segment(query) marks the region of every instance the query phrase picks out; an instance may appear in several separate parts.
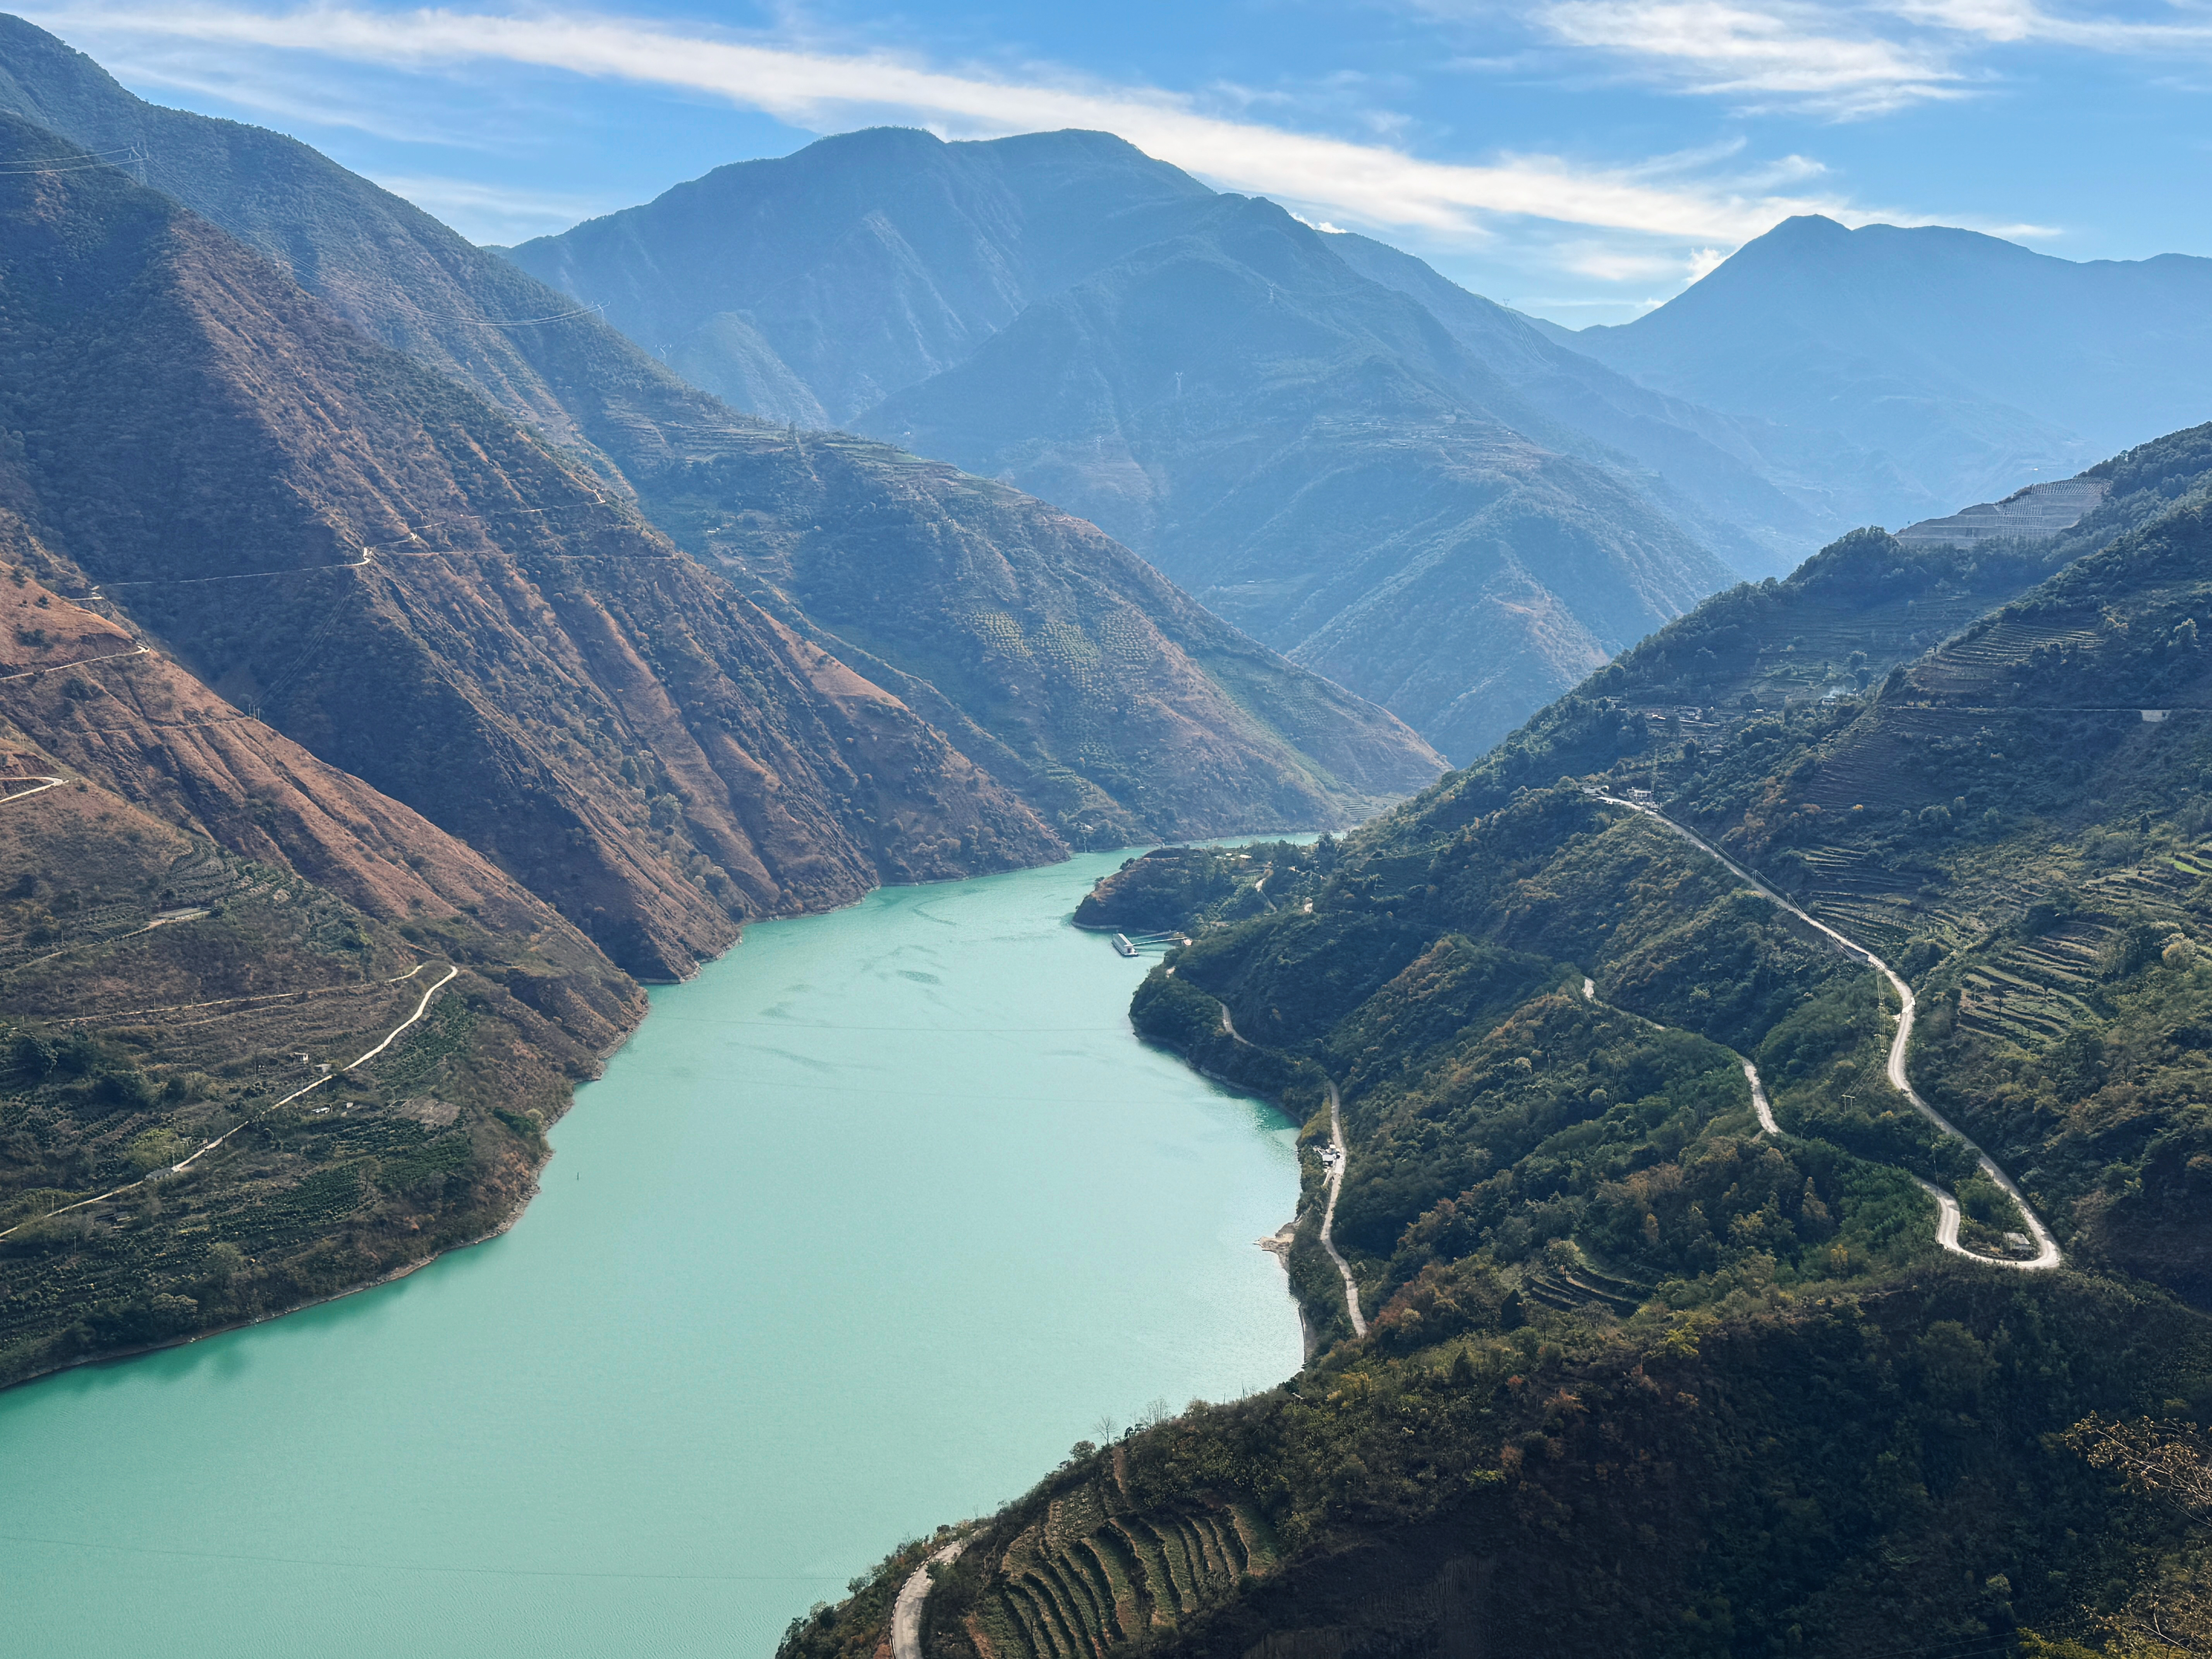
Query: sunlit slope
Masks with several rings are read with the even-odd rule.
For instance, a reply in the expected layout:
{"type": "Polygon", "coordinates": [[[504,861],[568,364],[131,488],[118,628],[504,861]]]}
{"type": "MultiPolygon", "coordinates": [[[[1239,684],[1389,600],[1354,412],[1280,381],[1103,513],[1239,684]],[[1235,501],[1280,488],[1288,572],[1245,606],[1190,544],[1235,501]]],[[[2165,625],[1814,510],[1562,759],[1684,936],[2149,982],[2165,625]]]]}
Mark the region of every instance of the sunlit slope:
{"type": "Polygon", "coordinates": [[[0,1382],[272,1314],[369,1281],[501,1226],[526,1198],[545,1150],[542,1130],[643,1011],[635,986],[559,915],[465,844],[216,695],[99,605],[73,604],[38,580],[56,565],[13,457],[0,458],[0,977],[9,1018],[0,1055],[0,1382]],[[419,1010],[413,1034],[364,1070],[336,1076],[319,1068],[353,1062],[419,1010]]]}
{"type": "Polygon", "coordinates": [[[32,173],[29,164],[75,153],[10,118],[8,218],[16,253],[0,343],[12,366],[3,396],[55,580],[100,590],[221,692],[504,864],[636,972],[669,978],[729,942],[744,916],[823,908],[878,883],[1025,864],[1056,855],[1060,842],[901,703],[730,592],[595,480],[464,390],[367,339],[224,234],[110,170],[32,173]]]}

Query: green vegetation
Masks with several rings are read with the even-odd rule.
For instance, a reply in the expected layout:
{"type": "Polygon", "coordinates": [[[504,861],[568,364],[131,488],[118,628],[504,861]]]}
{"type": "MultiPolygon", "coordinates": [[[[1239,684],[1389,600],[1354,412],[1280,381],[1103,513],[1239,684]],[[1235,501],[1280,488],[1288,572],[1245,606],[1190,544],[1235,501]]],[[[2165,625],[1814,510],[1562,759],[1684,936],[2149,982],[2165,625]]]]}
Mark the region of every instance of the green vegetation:
{"type": "Polygon", "coordinates": [[[1097,914],[1159,916],[1182,899],[1188,935],[1133,1000],[1139,1031],[1282,1101],[1319,1140],[1323,1078],[1339,1087],[1351,1155],[1334,1226],[1370,1327],[1352,1339],[1340,1282],[1312,1242],[1321,1170],[1310,1158],[1290,1277],[1322,1347],[1285,1389],[1188,1413],[1076,1462],[994,1520],[929,1614],[939,1659],[1494,1650],[1736,1655],[1936,1651],[2165,1656],[2211,1623],[2205,1505],[2172,1502],[2175,1470],[2211,1490],[2212,1346],[2197,1308],[2212,1305],[2212,674],[2191,623],[2212,622],[2212,428],[2118,459],[2106,506],[2057,549],[1909,551],[1872,532],[1850,538],[1790,580],[1720,597],[1537,718],[1486,759],[1338,844],[1283,904],[1258,908],[1232,853],[1144,860],[1101,885],[1097,914]],[[1919,1089],[2011,1174],[2069,1255],[2058,1273],[2011,1273],[1939,1252],[1928,1181],[1956,1194],[1964,1250],[2018,1260],[2027,1219],[1887,1079],[1898,1000],[1886,981],[1662,825],[1603,798],[1636,792],[1899,968],[1918,1000],[1910,1067],[1919,1089]],[[1074,1582],[1078,1540],[1243,1504],[1267,1528],[1272,1564],[1109,1613],[1099,1596],[1047,1620],[1038,1586],[1074,1582]],[[1760,1132],[1745,1065],[1755,1065],[1782,1133],[1760,1132]],[[2081,1425],[2133,1422],[2124,1457],[2081,1425]]]}

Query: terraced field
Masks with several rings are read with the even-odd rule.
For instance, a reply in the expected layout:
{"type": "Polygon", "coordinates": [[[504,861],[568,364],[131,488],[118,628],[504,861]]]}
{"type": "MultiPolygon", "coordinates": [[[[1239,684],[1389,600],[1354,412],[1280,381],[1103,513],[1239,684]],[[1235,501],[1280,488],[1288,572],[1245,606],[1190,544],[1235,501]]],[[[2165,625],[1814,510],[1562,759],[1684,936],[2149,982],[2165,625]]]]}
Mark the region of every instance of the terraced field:
{"type": "Polygon", "coordinates": [[[1578,1313],[1589,1312],[1593,1304],[1618,1318],[1631,1316],[1650,1298],[1653,1288],[1650,1284],[1621,1277],[1595,1267],[1571,1242],[1522,1279],[1520,1289],[1523,1297],[1558,1311],[1578,1313]]]}
{"type": "Polygon", "coordinates": [[[1225,1502],[1163,1509],[1139,1505],[1128,1492],[1125,1459],[1117,1449],[1107,1475],[1047,1504],[1042,1519],[1022,1529],[998,1553],[992,1587],[968,1619],[969,1633],[989,1659],[1093,1659],[1176,1628],[1185,1617],[1228,1599],[1249,1580],[1267,1576],[1279,1560],[1273,1535],[1255,1510],[1243,1502],[1225,1502]]]}

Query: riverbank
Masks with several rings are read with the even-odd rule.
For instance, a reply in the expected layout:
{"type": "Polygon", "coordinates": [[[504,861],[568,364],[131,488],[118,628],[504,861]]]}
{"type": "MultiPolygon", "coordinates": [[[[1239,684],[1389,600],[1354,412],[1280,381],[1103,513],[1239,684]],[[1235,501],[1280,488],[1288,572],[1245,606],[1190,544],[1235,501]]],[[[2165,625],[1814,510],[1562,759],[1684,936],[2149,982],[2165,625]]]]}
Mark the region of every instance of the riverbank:
{"type": "Polygon", "coordinates": [[[945,1515],[988,1512],[1110,1418],[1272,1386],[1300,1364],[1298,1324],[1279,1268],[1253,1244],[1296,1205],[1294,1132],[1256,1103],[1206,1084],[1130,1032],[1125,1010],[1141,971],[1063,920],[1112,857],[937,887],[889,890],[831,915],[755,925],[743,949],[653,998],[653,1015],[557,1125],[541,1192],[505,1233],[374,1290],[124,1364],[74,1370],[0,1396],[0,1443],[24,1490],[71,1492],[70,1524],[16,1528],[46,1541],[0,1542],[26,1595],[10,1614],[33,1651],[102,1651],[126,1643],[190,1658],[234,1652],[453,1655],[769,1652],[786,1621],[945,1515]]]}

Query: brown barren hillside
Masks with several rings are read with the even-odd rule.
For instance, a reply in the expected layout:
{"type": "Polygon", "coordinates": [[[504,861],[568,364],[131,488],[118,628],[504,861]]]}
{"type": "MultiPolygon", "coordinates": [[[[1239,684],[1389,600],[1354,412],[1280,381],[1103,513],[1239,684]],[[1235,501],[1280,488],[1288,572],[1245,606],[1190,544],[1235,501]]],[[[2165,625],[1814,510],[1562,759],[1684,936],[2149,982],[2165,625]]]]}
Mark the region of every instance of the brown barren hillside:
{"type": "Polygon", "coordinates": [[[908,702],[1075,845],[1353,823],[1437,775],[1440,757],[1397,720],[1224,625],[1120,544],[1036,499],[880,445],[767,424],[687,384],[586,308],[373,184],[280,133],[143,103],[79,52],[20,19],[0,17],[0,106],[97,153],[136,149],[143,179],[262,254],[364,333],[470,388],[578,460],[717,573],[726,569],[799,629],[908,702]],[[1009,664],[1007,622],[1022,629],[1033,664],[1009,664]]]}
{"type": "Polygon", "coordinates": [[[8,1018],[0,1058],[0,1382],[265,1316],[396,1273],[503,1224],[531,1192],[547,1124],[644,1010],[635,985],[555,912],[458,840],[218,697],[119,623],[61,598],[28,574],[46,556],[22,520],[0,508],[0,988],[8,1018]],[[368,1065],[345,1071],[420,1007],[423,1017],[368,1065]]]}
{"type": "Polygon", "coordinates": [[[633,972],[672,978],[732,940],[739,920],[846,902],[880,881],[937,878],[1037,862],[1065,850],[1052,831],[905,707],[728,589],[603,489],[471,394],[368,341],[221,232],[112,172],[21,172],[61,148],[36,129],[9,121],[0,137],[19,170],[0,186],[10,251],[0,305],[0,422],[21,435],[11,470],[52,581],[106,598],[221,692],[475,846],[562,909],[633,972]]]}

